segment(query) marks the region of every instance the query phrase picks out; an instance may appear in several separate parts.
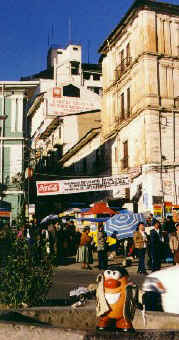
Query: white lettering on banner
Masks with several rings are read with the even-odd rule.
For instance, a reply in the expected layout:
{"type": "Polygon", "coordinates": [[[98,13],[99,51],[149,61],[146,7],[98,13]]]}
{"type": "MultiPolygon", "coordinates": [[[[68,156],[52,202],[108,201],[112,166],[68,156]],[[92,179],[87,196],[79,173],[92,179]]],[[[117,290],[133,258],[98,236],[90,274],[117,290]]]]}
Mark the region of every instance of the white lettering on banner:
{"type": "Polygon", "coordinates": [[[64,180],[52,182],[48,181],[49,182],[37,182],[37,195],[48,195],[77,193],[82,192],[113,190],[115,188],[123,189],[129,187],[129,179],[127,175],[121,175],[117,176],[113,176],[109,177],[84,179],[68,180],[64,180]]]}

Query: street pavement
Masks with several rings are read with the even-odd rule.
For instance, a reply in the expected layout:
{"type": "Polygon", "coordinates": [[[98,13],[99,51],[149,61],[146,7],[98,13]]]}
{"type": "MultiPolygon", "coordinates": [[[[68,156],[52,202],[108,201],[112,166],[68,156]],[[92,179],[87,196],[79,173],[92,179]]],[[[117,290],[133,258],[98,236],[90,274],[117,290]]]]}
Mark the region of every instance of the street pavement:
{"type": "MultiPolygon", "coordinates": [[[[81,269],[80,263],[75,263],[75,258],[66,258],[66,262],[65,265],[56,267],[55,272],[55,276],[53,284],[49,292],[48,296],[48,300],[53,304],[63,305],[65,303],[65,299],[69,291],[80,286],[87,287],[92,283],[96,284],[96,279],[99,272],[97,258],[95,253],[94,256],[94,262],[92,266],[92,270],[81,269]]],[[[127,270],[133,282],[137,284],[140,288],[145,277],[145,275],[141,275],[137,274],[137,260],[135,260],[131,265],[126,267],[127,270]]],[[[123,258],[117,255],[114,259],[109,261],[109,264],[122,264],[123,258]]]]}

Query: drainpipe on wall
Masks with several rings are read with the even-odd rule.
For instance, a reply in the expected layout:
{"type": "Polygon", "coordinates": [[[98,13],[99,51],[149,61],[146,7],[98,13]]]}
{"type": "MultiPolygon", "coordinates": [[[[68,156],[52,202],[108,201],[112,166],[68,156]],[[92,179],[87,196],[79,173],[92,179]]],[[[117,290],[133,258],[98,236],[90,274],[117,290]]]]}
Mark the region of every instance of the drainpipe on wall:
{"type": "MultiPolygon", "coordinates": [[[[173,107],[173,174],[174,190],[174,202],[177,206],[177,195],[176,180],[176,171],[175,166],[176,156],[175,141],[175,112],[173,107]]],[[[175,107],[175,102],[174,105],[175,107]]]]}
{"type": "Polygon", "coordinates": [[[159,136],[160,152],[160,179],[162,195],[162,217],[165,217],[165,206],[164,193],[163,176],[163,166],[162,149],[162,144],[161,127],[161,112],[159,109],[159,136]]]}

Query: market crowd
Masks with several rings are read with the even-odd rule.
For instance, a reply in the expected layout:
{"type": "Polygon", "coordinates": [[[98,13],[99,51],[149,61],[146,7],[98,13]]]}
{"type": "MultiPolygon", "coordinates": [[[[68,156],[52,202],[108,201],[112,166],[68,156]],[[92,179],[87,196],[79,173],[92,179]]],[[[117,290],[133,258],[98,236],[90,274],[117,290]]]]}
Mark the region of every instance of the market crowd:
{"type": "MultiPolygon", "coordinates": [[[[98,269],[105,270],[107,267],[110,254],[112,250],[118,255],[122,255],[125,257],[131,257],[138,260],[138,274],[147,274],[147,270],[155,271],[160,269],[162,262],[169,262],[174,264],[177,262],[176,257],[179,257],[179,223],[174,223],[173,219],[169,216],[163,219],[161,223],[151,215],[146,220],[146,224],[139,222],[137,228],[132,237],[124,240],[117,240],[115,234],[116,242],[112,249],[108,243],[107,233],[104,230],[104,224],[99,221],[96,233],[96,240],[91,233],[90,226],[85,226],[82,231],[77,228],[72,220],[68,220],[64,222],[62,218],[50,220],[44,224],[38,223],[36,217],[31,220],[29,224],[25,224],[13,230],[16,235],[17,240],[26,240],[30,246],[35,245],[37,252],[37,256],[40,256],[42,246],[46,249],[46,253],[52,260],[55,265],[64,265],[67,257],[71,257],[81,264],[81,269],[92,270],[94,250],[97,254],[98,264],[98,269]]],[[[10,244],[8,235],[10,228],[7,224],[0,226],[0,261],[5,262],[10,244]]]]}
{"type": "Polygon", "coordinates": [[[147,274],[147,269],[153,271],[160,270],[162,262],[166,262],[175,264],[179,255],[179,223],[175,224],[171,216],[165,217],[161,223],[150,214],[149,218],[147,220],[147,224],[145,225],[141,221],[138,225],[137,229],[134,233],[133,237],[132,248],[130,248],[130,255],[135,256],[139,259],[138,266],[138,274],[147,274]]]}

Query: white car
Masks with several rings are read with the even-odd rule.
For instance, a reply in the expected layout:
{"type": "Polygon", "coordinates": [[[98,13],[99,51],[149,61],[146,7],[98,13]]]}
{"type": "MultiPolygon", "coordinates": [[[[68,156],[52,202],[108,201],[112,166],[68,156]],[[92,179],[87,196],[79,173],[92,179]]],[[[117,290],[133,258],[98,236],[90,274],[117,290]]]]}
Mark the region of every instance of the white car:
{"type": "Polygon", "coordinates": [[[179,314],[179,264],[175,265],[165,269],[161,269],[160,271],[153,272],[146,276],[145,280],[142,287],[143,295],[143,302],[146,310],[163,310],[164,312],[173,313],[179,314]]]}

